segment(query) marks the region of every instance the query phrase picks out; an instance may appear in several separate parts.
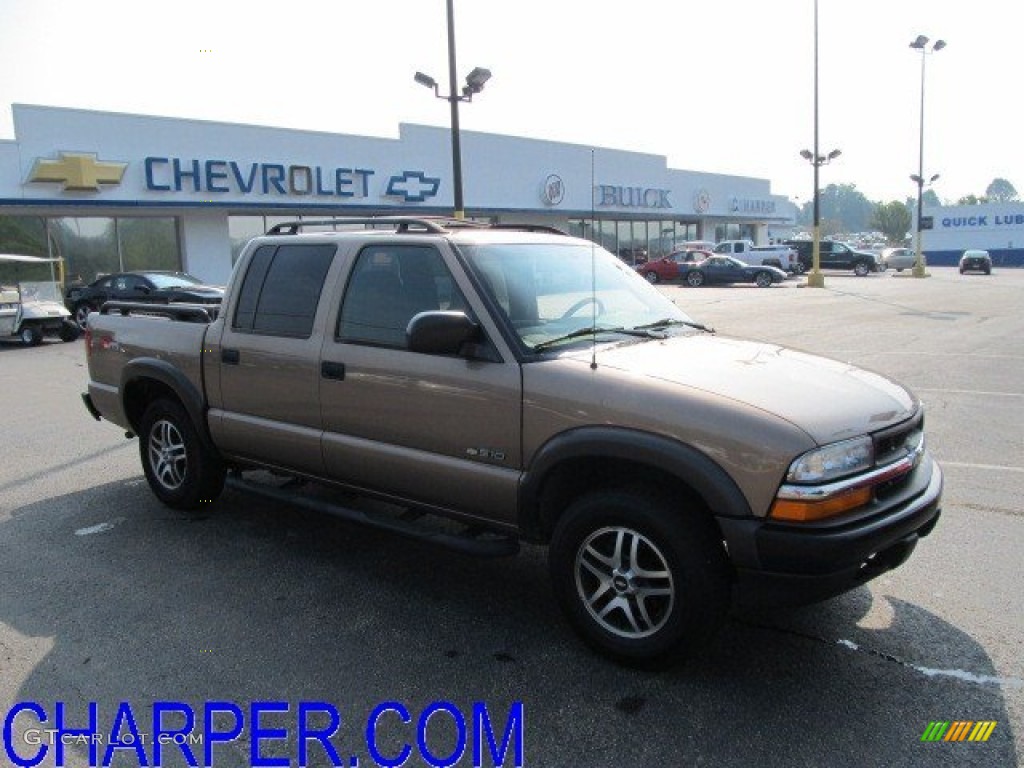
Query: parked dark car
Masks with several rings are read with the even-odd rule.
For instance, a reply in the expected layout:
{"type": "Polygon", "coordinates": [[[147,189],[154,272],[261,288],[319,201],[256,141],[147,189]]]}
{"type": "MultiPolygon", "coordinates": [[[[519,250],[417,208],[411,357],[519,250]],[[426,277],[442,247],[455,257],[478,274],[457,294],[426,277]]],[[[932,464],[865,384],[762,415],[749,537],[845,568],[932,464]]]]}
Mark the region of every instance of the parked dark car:
{"type": "Polygon", "coordinates": [[[682,280],[684,268],[688,265],[702,261],[711,255],[709,251],[699,250],[677,250],[657,260],[650,261],[636,267],[637,271],[652,284],[662,281],[682,280]]]}
{"type": "MultiPolygon", "coordinates": [[[[824,269],[831,269],[852,270],[857,276],[865,276],[871,272],[884,271],[879,258],[875,253],[855,250],[844,243],[828,240],[821,240],[819,253],[820,267],[824,269]]],[[[800,263],[805,272],[813,269],[813,240],[787,240],[784,244],[797,250],[800,263]]]]}
{"type": "Polygon", "coordinates": [[[153,271],[117,273],[104,276],[85,286],[71,286],[66,292],[65,303],[80,327],[84,328],[89,312],[96,311],[107,301],[116,300],[165,304],[178,303],[218,304],[222,301],[224,292],[222,287],[207,285],[197,278],[185,272],[153,271]]]}
{"type": "Polygon", "coordinates": [[[965,250],[959,262],[959,273],[963,274],[968,271],[979,271],[990,276],[992,269],[992,263],[990,255],[987,250],[965,250]]]}
{"type": "Polygon", "coordinates": [[[754,283],[760,287],[769,287],[774,283],[782,283],[787,277],[787,273],[775,267],[763,265],[752,266],[744,263],[735,258],[726,256],[713,256],[691,266],[684,267],[684,278],[687,284],[693,287],[697,287],[707,284],[730,283],[754,283]]]}

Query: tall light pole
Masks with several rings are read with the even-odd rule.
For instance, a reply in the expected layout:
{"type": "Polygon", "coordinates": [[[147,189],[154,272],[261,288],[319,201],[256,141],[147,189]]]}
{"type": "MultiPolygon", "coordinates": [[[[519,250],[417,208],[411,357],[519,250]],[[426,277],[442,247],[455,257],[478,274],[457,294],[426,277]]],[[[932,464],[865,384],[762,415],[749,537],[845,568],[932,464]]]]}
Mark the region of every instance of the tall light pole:
{"type": "Polygon", "coordinates": [[[836,149],[823,156],[819,151],[819,125],[818,42],[818,1],[814,1],[814,77],[813,81],[814,95],[814,135],[813,152],[805,149],[800,152],[800,156],[812,163],[814,169],[813,178],[814,187],[813,194],[813,225],[812,270],[808,275],[807,286],[824,288],[824,276],[820,269],[820,167],[830,162],[841,154],[840,150],[836,149]]]}
{"type": "Polygon", "coordinates": [[[476,66],[466,77],[466,84],[459,93],[456,89],[456,50],[453,5],[453,0],[447,0],[447,20],[449,75],[449,96],[441,96],[438,83],[431,77],[421,72],[416,72],[414,79],[417,83],[433,89],[436,97],[449,101],[451,113],[451,134],[453,177],[454,217],[460,219],[465,217],[462,183],[461,147],[459,117],[459,101],[471,102],[473,95],[481,92],[485,83],[491,78],[491,71],[476,66]]]}
{"type": "Polygon", "coordinates": [[[930,184],[940,177],[937,173],[926,183],[924,173],[924,128],[925,106],[925,64],[927,55],[943,49],[946,45],[945,40],[937,40],[928,48],[929,37],[919,34],[916,39],[910,43],[910,48],[920,50],[921,54],[920,120],[919,139],[919,160],[918,173],[910,177],[917,185],[917,211],[914,246],[916,257],[912,273],[914,277],[927,277],[923,243],[923,191],[926,184],[930,184]]]}

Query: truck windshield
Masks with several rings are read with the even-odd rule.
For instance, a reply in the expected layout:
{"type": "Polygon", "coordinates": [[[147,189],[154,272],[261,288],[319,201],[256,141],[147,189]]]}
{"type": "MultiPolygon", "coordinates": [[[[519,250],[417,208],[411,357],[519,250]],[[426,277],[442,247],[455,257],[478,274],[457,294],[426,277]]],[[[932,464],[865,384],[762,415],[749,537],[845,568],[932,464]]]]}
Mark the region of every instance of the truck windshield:
{"type": "MultiPolygon", "coordinates": [[[[627,331],[658,326],[675,332],[693,321],[661,293],[633,270],[603,248],[576,241],[564,243],[532,243],[460,245],[460,249],[488,292],[528,351],[549,346],[548,342],[558,339],[589,341],[589,337],[573,334],[590,329],[627,331]]],[[[601,339],[615,340],[611,334],[601,339]]]]}

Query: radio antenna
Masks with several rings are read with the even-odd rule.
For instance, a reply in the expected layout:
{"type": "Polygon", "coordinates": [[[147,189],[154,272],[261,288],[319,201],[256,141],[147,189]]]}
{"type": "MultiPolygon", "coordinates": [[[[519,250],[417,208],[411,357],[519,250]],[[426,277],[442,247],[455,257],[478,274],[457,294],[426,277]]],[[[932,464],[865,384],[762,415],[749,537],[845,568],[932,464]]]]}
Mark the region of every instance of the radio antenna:
{"type": "Polygon", "coordinates": [[[597,345],[596,340],[597,307],[596,290],[596,244],[593,238],[597,236],[596,223],[596,218],[594,197],[595,193],[595,151],[592,147],[591,152],[591,289],[592,293],[591,297],[592,319],[591,327],[592,333],[592,357],[590,366],[593,371],[597,369],[596,354],[597,345]]]}

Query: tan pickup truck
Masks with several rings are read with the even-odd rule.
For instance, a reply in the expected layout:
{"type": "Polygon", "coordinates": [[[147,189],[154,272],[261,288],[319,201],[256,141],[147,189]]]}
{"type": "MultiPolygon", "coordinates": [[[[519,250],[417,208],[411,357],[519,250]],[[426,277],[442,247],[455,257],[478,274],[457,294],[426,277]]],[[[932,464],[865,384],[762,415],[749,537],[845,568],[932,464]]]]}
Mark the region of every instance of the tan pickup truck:
{"type": "Polygon", "coordinates": [[[358,222],[284,223],[248,244],[236,265],[219,312],[204,307],[109,304],[88,320],[88,410],[137,436],[147,482],[160,501],[179,509],[206,508],[221,492],[227,474],[239,487],[480,554],[510,554],[521,540],[548,544],[553,588],[571,623],[591,646],[622,661],[644,661],[676,652],[710,636],[733,603],[804,603],[842,593],[902,563],[939,519],[942,473],[925,449],[923,405],[909,390],[877,374],[801,352],[719,335],[695,322],[627,265],[593,243],[556,233],[429,219],[392,218],[358,222]],[[355,505],[295,491],[293,487],[342,488],[355,505]],[[312,482],[276,486],[257,480],[268,471],[312,482]]]}

